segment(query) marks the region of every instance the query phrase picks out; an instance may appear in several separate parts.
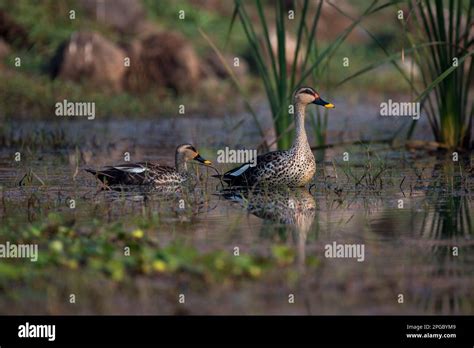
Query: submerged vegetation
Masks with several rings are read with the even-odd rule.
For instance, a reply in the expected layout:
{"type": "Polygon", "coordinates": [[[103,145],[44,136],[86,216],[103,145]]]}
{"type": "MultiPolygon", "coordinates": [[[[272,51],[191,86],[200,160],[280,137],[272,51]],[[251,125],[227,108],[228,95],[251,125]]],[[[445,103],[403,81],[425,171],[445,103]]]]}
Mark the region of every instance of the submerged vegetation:
{"type": "Polygon", "coordinates": [[[8,281],[21,279],[26,275],[40,274],[46,269],[53,267],[76,270],[81,268],[101,273],[116,281],[122,281],[131,276],[138,274],[146,275],[188,273],[201,278],[206,281],[216,281],[223,278],[232,279],[251,277],[259,277],[271,264],[281,264],[279,253],[266,257],[259,257],[242,253],[236,258],[231,253],[220,250],[203,252],[179,239],[162,246],[151,233],[161,223],[152,220],[147,225],[143,220],[139,223],[147,228],[128,227],[121,222],[107,224],[95,218],[88,224],[76,225],[75,220],[56,213],[50,213],[45,218],[20,228],[16,227],[16,223],[6,221],[0,230],[1,244],[7,240],[11,243],[38,244],[39,248],[38,260],[33,263],[17,262],[1,262],[0,275],[0,284],[5,287],[8,281]]]}

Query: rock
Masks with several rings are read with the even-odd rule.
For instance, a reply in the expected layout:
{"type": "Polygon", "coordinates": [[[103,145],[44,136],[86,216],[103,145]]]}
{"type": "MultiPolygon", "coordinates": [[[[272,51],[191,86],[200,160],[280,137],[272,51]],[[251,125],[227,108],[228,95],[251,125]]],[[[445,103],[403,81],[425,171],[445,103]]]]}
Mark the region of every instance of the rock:
{"type": "Polygon", "coordinates": [[[93,87],[109,89],[116,92],[122,90],[122,82],[125,72],[125,68],[124,63],[125,55],[124,51],[98,33],[88,32],[75,32],[68,41],[61,45],[53,59],[51,70],[53,78],[59,78],[76,82],[83,82],[93,87]]]}
{"type": "Polygon", "coordinates": [[[154,22],[147,20],[143,20],[145,21],[140,22],[137,27],[136,30],[135,38],[141,40],[153,34],[158,34],[162,31],[161,30],[154,22]]]}
{"type": "Polygon", "coordinates": [[[131,59],[131,66],[128,70],[125,83],[128,90],[138,92],[149,89],[151,86],[170,88],[178,94],[192,91],[198,87],[200,79],[203,75],[202,65],[193,47],[181,34],[174,32],[161,32],[157,33],[152,33],[142,38],[132,42],[127,49],[127,53],[131,59]]]}
{"type": "Polygon", "coordinates": [[[79,0],[79,4],[92,16],[99,22],[104,24],[124,34],[136,33],[137,29],[142,21],[147,17],[140,0],[79,0]]]}

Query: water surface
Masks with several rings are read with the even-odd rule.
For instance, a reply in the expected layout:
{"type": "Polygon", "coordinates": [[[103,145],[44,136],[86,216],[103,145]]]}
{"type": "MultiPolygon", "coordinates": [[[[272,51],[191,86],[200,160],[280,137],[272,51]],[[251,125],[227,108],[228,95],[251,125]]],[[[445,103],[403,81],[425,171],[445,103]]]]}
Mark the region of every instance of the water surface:
{"type": "MultiPolygon", "coordinates": [[[[78,265],[69,265],[58,261],[45,265],[24,265],[25,260],[0,260],[3,264],[26,266],[26,274],[5,276],[0,287],[0,309],[4,313],[180,314],[472,314],[474,307],[474,256],[472,191],[474,187],[473,171],[469,159],[453,162],[450,157],[390,148],[384,145],[334,147],[319,155],[318,170],[311,188],[247,193],[223,192],[219,181],[209,176],[215,172],[200,167],[192,168],[199,176],[199,184],[184,192],[112,192],[99,190],[94,178],[83,171],[83,167],[122,162],[124,152],[130,152],[133,160],[158,160],[172,165],[175,144],[187,140],[198,144],[206,158],[214,160],[218,144],[242,143],[256,137],[248,126],[234,132],[235,118],[213,119],[204,124],[204,117],[193,120],[194,127],[182,127],[182,121],[127,122],[97,123],[80,122],[61,126],[62,131],[47,123],[29,123],[11,130],[10,144],[0,152],[0,219],[3,225],[0,241],[27,242],[32,225],[51,223],[51,214],[62,219],[61,223],[75,232],[68,237],[72,243],[78,237],[89,239],[87,255],[82,255],[78,265]],[[265,260],[267,266],[249,268],[253,276],[221,275],[210,280],[203,269],[185,269],[178,272],[129,272],[115,280],[112,266],[111,276],[87,272],[96,255],[106,252],[99,248],[102,237],[111,233],[99,226],[113,226],[116,222],[133,232],[139,225],[146,235],[134,243],[149,241],[151,246],[168,246],[178,241],[199,253],[219,252],[233,256],[237,246],[242,256],[265,260]],[[364,245],[364,257],[362,263],[355,258],[329,258],[325,256],[325,247],[334,243],[364,245]],[[186,304],[180,304],[177,300],[180,293],[186,294],[186,304]],[[72,292],[78,301],[73,306],[67,301],[72,292]],[[21,151],[22,161],[14,162],[15,151],[21,151]],[[350,161],[343,161],[342,152],[350,152],[350,161]],[[70,199],[75,199],[75,209],[70,209],[70,199]],[[294,295],[294,303],[289,303],[289,295],[294,295]]],[[[39,248],[46,254],[53,251],[51,244],[62,230],[44,228],[41,233],[39,248]]],[[[122,240],[109,237],[107,248],[123,248],[122,240]]],[[[229,169],[228,165],[216,164],[220,170],[229,169]]]]}

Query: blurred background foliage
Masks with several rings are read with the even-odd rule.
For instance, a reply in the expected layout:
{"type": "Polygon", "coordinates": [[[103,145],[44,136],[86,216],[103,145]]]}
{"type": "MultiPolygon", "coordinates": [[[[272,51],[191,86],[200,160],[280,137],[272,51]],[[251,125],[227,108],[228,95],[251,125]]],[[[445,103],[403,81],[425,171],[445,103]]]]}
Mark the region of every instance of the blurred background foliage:
{"type": "MultiPolygon", "coordinates": [[[[398,0],[328,1],[236,1],[231,5],[212,0],[169,1],[137,0],[76,0],[58,1],[0,0],[0,73],[6,82],[0,86],[0,118],[50,118],[55,103],[61,99],[94,100],[100,117],[151,117],[176,114],[178,104],[185,103],[188,111],[219,115],[223,112],[245,110],[256,114],[255,108],[266,98],[273,120],[277,143],[280,148],[288,147],[291,137],[291,119],[285,117],[294,87],[298,85],[313,85],[328,99],[363,99],[375,94],[390,97],[409,96],[413,99],[419,98],[427,109],[435,140],[451,148],[470,148],[472,144],[472,1],[436,1],[431,6],[429,1],[414,2],[398,0]],[[461,66],[453,75],[446,71],[451,56],[457,53],[461,66]],[[435,48],[425,46],[431,41],[446,42],[435,48]],[[130,67],[122,68],[124,58],[130,58],[130,67]],[[242,97],[235,98],[235,83],[242,97]],[[17,57],[21,58],[21,67],[14,66],[17,57]],[[451,50],[461,41],[458,51],[451,50]],[[405,16],[399,19],[399,10],[405,16]],[[292,10],[295,19],[289,17],[292,10]],[[94,60],[87,58],[92,53],[94,60]]],[[[327,114],[311,114],[311,123],[317,147],[326,144],[327,114]]]]}
{"type": "MultiPolygon", "coordinates": [[[[39,3],[27,0],[0,0],[2,19],[7,15],[8,23],[3,20],[2,29],[3,43],[8,46],[7,54],[0,57],[3,64],[0,73],[8,78],[8,83],[0,86],[0,111],[3,116],[26,114],[30,117],[49,117],[53,103],[62,97],[55,94],[59,91],[82,100],[93,99],[103,104],[103,115],[128,116],[147,116],[170,113],[175,110],[174,103],[170,102],[169,108],[163,107],[163,99],[172,99],[186,97],[187,105],[192,104],[197,109],[210,109],[206,105],[213,101],[215,84],[223,85],[222,91],[232,94],[231,83],[224,78],[216,82],[203,83],[214,78],[203,78],[198,88],[176,94],[158,81],[148,92],[135,95],[127,89],[113,94],[119,98],[109,98],[110,92],[102,88],[94,90],[86,80],[79,82],[61,78],[52,79],[50,75],[51,62],[62,44],[66,43],[76,31],[96,32],[118,46],[125,46],[151,31],[180,33],[196,52],[202,66],[208,64],[208,56],[212,56],[212,50],[196,29],[201,28],[228,57],[240,57],[243,67],[250,65],[242,75],[246,78],[243,84],[249,95],[253,96],[262,90],[256,68],[251,59],[251,48],[245,36],[241,25],[235,25],[228,36],[233,7],[214,1],[127,1],[124,6],[138,7],[138,25],[129,25],[127,15],[134,15],[134,10],[124,11],[122,18],[111,24],[99,17],[98,10],[90,10],[92,1],[70,0],[62,2],[46,0],[39,3]],[[7,43],[5,34],[9,29],[17,37],[7,43]],[[21,68],[15,67],[14,57],[21,57],[21,68]],[[70,10],[75,10],[75,19],[69,19],[70,10]],[[181,9],[185,14],[185,19],[178,18],[181,9]],[[120,27],[122,22],[130,27],[126,30],[120,27]],[[25,39],[21,39],[17,32],[24,33],[25,39]],[[152,100],[160,96],[160,103],[152,100]],[[10,102],[13,98],[15,106],[10,102]]],[[[341,62],[343,57],[350,57],[350,70],[367,62],[384,56],[371,43],[357,35],[352,35],[352,39],[340,46],[333,61],[341,62]]],[[[397,21],[392,21],[380,28],[380,39],[395,48],[397,39],[397,21]]],[[[339,34],[335,28],[319,29],[318,43],[323,47],[328,44],[339,34]]],[[[337,81],[347,74],[347,70],[336,68],[331,73],[331,79],[337,81]]],[[[362,1],[350,5],[351,10],[356,12],[366,7],[369,1],[362,1]]],[[[361,78],[357,83],[372,89],[377,87],[367,79],[361,78]]],[[[262,5],[266,13],[273,12],[273,2],[263,1],[262,5]]],[[[381,80],[379,88],[390,78],[391,72],[387,72],[381,80]]],[[[106,11],[112,11],[113,5],[105,1],[106,11]]],[[[257,14],[253,7],[249,12],[253,19],[257,14]]],[[[341,14],[341,30],[347,22],[341,14]]],[[[289,32],[293,32],[291,21],[287,26],[289,32]]],[[[327,18],[325,22],[332,25],[334,20],[327,18]]],[[[115,7],[121,10],[120,0],[115,7]]],[[[214,65],[221,64],[214,59],[214,65]]],[[[215,70],[223,70],[222,65],[215,70]]],[[[208,75],[216,75],[212,70],[208,75]]],[[[313,17],[310,11],[308,17],[313,17]]]]}

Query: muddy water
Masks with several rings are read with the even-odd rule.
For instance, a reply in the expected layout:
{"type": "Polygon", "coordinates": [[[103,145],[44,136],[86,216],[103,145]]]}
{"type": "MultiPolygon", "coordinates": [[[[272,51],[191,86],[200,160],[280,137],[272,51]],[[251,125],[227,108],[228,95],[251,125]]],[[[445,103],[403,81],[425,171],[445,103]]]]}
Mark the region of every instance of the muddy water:
{"type": "MultiPolygon", "coordinates": [[[[196,143],[204,157],[214,160],[219,146],[245,143],[256,138],[255,131],[246,121],[235,131],[235,125],[245,118],[225,117],[218,119],[191,117],[168,120],[107,122],[70,121],[54,125],[43,123],[24,123],[11,127],[9,134],[11,146],[0,151],[0,181],[2,188],[0,220],[14,219],[20,227],[39,220],[52,212],[74,217],[77,228],[95,219],[106,224],[119,220],[133,222],[157,213],[160,221],[149,233],[163,245],[178,239],[202,251],[223,250],[233,253],[235,247],[250,255],[269,255],[275,244],[289,246],[296,258],[281,272],[271,268],[258,278],[219,284],[194,284],[192,280],[177,275],[158,279],[137,275],[124,284],[103,284],[92,278],[76,280],[75,275],[53,270],[45,277],[54,279],[48,286],[27,284],[16,298],[0,288],[1,313],[41,313],[256,314],[416,314],[444,313],[472,314],[474,310],[473,172],[468,161],[452,162],[449,157],[436,157],[423,152],[410,152],[379,146],[352,146],[333,148],[323,154],[311,189],[263,192],[223,192],[218,181],[209,177],[212,172],[199,167],[200,183],[189,201],[191,213],[181,214],[176,207],[183,196],[180,192],[122,193],[99,191],[93,178],[81,170],[85,166],[98,166],[122,161],[124,152],[130,152],[132,160],[158,160],[163,163],[173,163],[174,144],[186,141],[196,143]],[[60,299],[72,291],[83,298],[74,308],[60,299]],[[354,246],[354,254],[337,255],[337,246],[354,246]],[[28,171],[33,171],[31,182],[21,187],[17,184],[28,171]],[[186,305],[177,305],[176,293],[186,292],[186,305]],[[67,204],[70,197],[76,198],[76,207],[72,213],[67,204]],[[21,151],[22,161],[14,162],[14,153],[21,151]],[[349,152],[349,161],[343,161],[343,152],[349,152]],[[47,134],[57,134],[46,139],[40,130],[47,134]]],[[[374,137],[388,126],[381,123],[367,129],[372,116],[364,117],[360,111],[361,125],[341,133],[338,126],[330,126],[330,140],[354,138],[354,134],[374,137]]],[[[229,166],[215,164],[222,171],[229,166]]]]}

